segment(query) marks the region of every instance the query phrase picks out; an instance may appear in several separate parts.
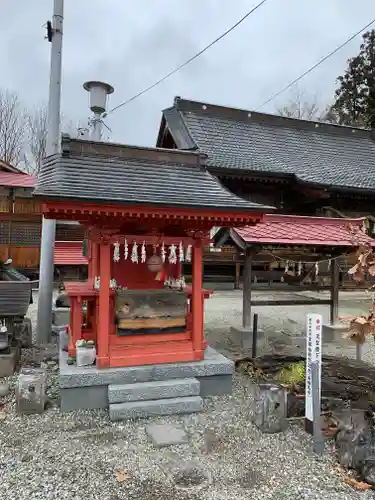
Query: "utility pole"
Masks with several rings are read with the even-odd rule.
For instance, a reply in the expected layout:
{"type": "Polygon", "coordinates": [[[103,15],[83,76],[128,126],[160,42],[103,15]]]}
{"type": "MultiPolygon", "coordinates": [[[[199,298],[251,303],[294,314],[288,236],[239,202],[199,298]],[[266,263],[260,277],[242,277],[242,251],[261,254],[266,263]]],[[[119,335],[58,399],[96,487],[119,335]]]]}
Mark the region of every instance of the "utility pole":
{"type": "MultiPolygon", "coordinates": [[[[48,120],[48,127],[46,143],[46,157],[59,153],[60,147],[60,113],[61,91],[62,57],[63,22],[64,0],[54,0],[53,15],[52,24],[47,22],[47,37],[51,44],[50,80],[49,89],[48,120]]],[[[50,339],[52,323],[53,282],[54,268],[54,250],[56,227],[56,221],[43,218],[42,225],[41,254],[40,259],[39,290],[37,325],[36,338],[38,344],[47,343],[50,339]]]]}

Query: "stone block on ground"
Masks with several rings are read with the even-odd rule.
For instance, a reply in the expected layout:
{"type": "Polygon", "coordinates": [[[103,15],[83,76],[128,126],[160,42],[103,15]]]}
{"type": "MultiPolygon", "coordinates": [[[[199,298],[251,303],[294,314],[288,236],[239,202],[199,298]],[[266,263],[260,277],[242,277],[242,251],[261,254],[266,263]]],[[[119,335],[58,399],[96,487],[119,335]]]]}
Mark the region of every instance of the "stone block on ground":
{"type": "Polygon", "coordinates": [[[186,444],[188,441],[188,437],[185,431],[182,426],[177,425],[163,424],[152,424],[146,427],[146,432],[149,438],[155,447],[159,448],[167,446],[186,444]]]}
{"type": "Polygon", "coordinates": [[[200,392],[200,385],[198,380],[194,378],[186,378],[184,379],[174,379],[163,381],[144,382],[129,384],[116,384],[108,386],[108,397],[109,403],[114,403],[136,401],[141,401],[163,399],[191,396],[198,396],[200,392]]]}
{"type": "Polygon", "coordinates": [[[232,375],[215,375],[211,376],[197,377],[200,383],[200,397],[204,398],[212,396],[231,395],[233,391],[233,379],[232,375]]]}
{"type": "MultiPolygon", "coordinates": [[[[252,327],[246,328],[242,326],[236,327],[232,326],[230,329],[230,333],[232,337],[233,342],[239,345],[241,349],[252,350],[253,335],[253,331],[252,327]]],[[[264,341],[264,333],[262,329],[258,329],[257,334],[257,345],[264,341]]]]}
{"type": "Polygon", "coordinates": [[[190,397],[167,399],[163,399],[151,401],[141,401],[111,404],[109,406],[109,410],[110,420],[114,421],[141,418],[146,418],[152,416],[157,416],[194,413],[202,410],[203,406],[203,399],[199,396],[192,396],[190,397]]]}
{"type": "Polygon", "coordinates": [[[81,409],[104,409],[108,408],[108,403],[107,386],[102,385],[98,386],[81,387],[77,387],[68,389],[60,388],[61,410],[63,412],[75,411],[81,409]]]}
{"type": "Polygon", "coordinates": [[[196,361],[180,363],[170,363],[117,368],[99,369],[95,366],[85,367],[79,367],[67,364],[68,354],[60,350],[60,375],[59,380],[60,388],[66,388],[83,387],[95,385],[127,384],[141,382],[189,378],[196,378],[200,379],[209,376],[232,375],[234,371],[234,362],[213,349],[208,347],[205,352],[205,359],[201,361],[196,361]]]}
{"type": "Polygon", "coordinates": [[[10,352],[8,354],[0,353],[0,378],[11,376],[14,374],[15,368],[18,358],[19,353],[19,349],[17,348],[10,348],[10,352]]]}
{"type": "Polygon", "coordinates": [[[348,325],[341,323],[338,323],[334,324],[323,324],[322,329],[323,342],[332,342],[339,341],[343,336],[349,329],[348,325]]]}

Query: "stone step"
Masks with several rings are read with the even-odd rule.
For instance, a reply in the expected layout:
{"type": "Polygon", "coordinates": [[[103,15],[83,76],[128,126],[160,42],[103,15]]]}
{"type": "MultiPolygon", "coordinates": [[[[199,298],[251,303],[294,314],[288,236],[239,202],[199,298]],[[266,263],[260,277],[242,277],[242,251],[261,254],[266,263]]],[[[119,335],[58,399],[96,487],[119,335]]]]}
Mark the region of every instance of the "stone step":
{"type": "Polygon", "coordinates": [[[121,403],[109,404],[109,415],[111,421],[125,420],[130,419],[145,418],[153,416],[157,416],[194,413],[202,410],[203,406],[203,399],[199,396],[188,396],[190,397],[185,397],[169,399],[163,399],[148,401],[136,401],[121,403]]]}
{"type": "Polygon", "coordinates": [[[128,384],[113,384],[108,386],[108,399],[110,404],[115,403],[122,403],[136,401],[141,401],[165,399],[192,396],[198,396],[200,393],[200,382],[195,378],[185,378],[183,379],[175,379],[163,381],[157,381],[128,384]]]}

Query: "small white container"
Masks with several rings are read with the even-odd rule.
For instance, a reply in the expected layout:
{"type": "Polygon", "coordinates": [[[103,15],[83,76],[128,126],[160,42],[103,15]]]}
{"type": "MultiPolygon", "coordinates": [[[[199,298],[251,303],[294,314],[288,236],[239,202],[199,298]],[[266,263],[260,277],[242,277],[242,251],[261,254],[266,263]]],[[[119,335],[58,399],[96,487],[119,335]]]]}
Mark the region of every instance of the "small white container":
{"type": "Polygon", "coordinates": [[[96,359],[96,347],[94,346],[86,346],[84,347],[76,346],[76,363],[77,367],[89,366],[93,365],[96,359]]]}

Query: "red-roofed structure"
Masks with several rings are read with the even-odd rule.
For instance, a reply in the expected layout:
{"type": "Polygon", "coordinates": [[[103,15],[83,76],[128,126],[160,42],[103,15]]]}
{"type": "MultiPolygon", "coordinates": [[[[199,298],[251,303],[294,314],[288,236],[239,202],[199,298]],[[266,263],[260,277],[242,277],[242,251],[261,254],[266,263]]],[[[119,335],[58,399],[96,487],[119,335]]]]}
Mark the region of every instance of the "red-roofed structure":
{"type": "Polygon", "coordinates": [[[82,246],[82,242],[78,241],[58,241],[55,243],[54,260],[54,264],[57,266],[79,266],[88,264],[88,259],[83,255],[82,246]]]}
{"type": "Polygon", "coordinates": [[[1,159],[0,160],[0,171],[10,172],[24,174],[24,172],[10,164],[1,159]]]}
{"type": "Polygon", "coordinates": [[[268,214],[264,216],[263,221],[254,226],[249,226],[244,228],[231,230],[231,235],[233,239],[240,237],[243,248],[247,244],[270,244],[274,245],[311,246],[351,247],[356,243],[369,243],[375,247],[375,241],[360,230],[365,221],[365,218],[358,218],[354,219],[342,218],[316,217],[273,214],[268,214]],[[358,232],[353,237],[349,230],[350,227],[357,228],[358,232]]]}
{"type": "Polygon", "coordinates": [[[30,188],[34,188],[36,181],[36,177],[25,173],[17,173],[0,171],[0,187],[13,187],[30,188]]]}
{"type": "MultiPolygon", "coordinates": [[[[11,257],[15,266],[21,270],[36,273],[39,266],[40,253],[41,223],[42,219],[41,202],[31,196],[36,183],[36,176],[24,172],[0,159],[0,261],[11,257]]],[[[71,267],[65,273],[78,274],[81,266],[87,266],[87,260],[82,254],[82,243],[84,232],[81,227],[59,224],[57,228],[56,239],[61,241],[56,242],[55,266],[71,267]],[[76,241],[66,241],[71,239],[76,241]]]]}
{"type": "Polygon", "coordinates": [[[375,240],[367,235],[362,229],[366,218],[340,218],[318,217],[272,214],[266,214],[258,224],[239,228],[221,228],[215,236],[215,246],[231,245],[237,249],[237,257],[244,254],[243,291],[243,322],[241,333],[251,332],[251,306],[270,305],[330,305],[330,321],[332,328],[336,324],[338,316],[338,307],[340,272],[338,261],[342,256],[353,252],[359,244],[369,244],[375,248],[375,240]],[[325,261],[325,265],[331,276],[330,283],[331,299],[319,299],[301,298],[290,300],[252,301],[251,296],[252,282],[256,280],[257,271],[253,271],[253,257],[258,254],[265,254],[269,258],[265,266],[270,268],[264,273],[272,273],[274,264],[279,268],[281,264],[284,269],[279,269],[282,281],[287,280],[293,283],[303,283],[305,278],[320,274],[319,261],[325,261]]]}

